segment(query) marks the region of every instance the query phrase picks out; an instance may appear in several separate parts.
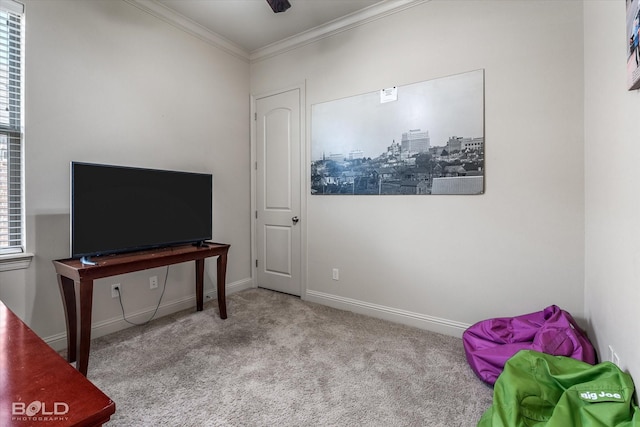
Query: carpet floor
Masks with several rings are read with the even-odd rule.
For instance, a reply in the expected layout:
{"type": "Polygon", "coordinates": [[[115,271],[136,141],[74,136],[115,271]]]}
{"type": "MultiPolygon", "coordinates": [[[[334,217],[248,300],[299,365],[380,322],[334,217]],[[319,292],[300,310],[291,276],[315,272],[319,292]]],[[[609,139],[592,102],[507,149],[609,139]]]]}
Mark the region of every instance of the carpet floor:
{"type": "Polygon", "coordinates": [[[475,426],[483,412],[492,404],[492,389],[477,379],[467,364],[460,339],[303,301],[297,297],[261,289],[250,289],[227,296],[228,319],[219,319],[216,300],[208,302],[202,312],[187,310],[155,320],[144,326],[130,328],[92,341],[88,378],[116,402],[116,411],[108,426],[334,426],[475,426]]]}

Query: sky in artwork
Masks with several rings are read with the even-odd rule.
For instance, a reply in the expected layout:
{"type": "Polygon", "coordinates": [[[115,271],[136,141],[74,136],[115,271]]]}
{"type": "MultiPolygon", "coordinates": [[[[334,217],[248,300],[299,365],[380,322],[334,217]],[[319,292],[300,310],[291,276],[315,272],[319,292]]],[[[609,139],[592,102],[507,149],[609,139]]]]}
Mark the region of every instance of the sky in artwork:
{"type": "Polygon", "coordinates": [[[445,146],[449,137],[482,137],[484,133],[484,70],[474,71],[398,87],[398,100],[381,104],[379,91],[312,105],[311,136],[311,161],[321,160],[323,155],[342,154],[347,157],[349,152],[359,150],[363,152],[364,156],[374,158],[384,153],[393,142],[401,143],[402,133],[418,129],[429,132],[431,146],[445,146]]]}

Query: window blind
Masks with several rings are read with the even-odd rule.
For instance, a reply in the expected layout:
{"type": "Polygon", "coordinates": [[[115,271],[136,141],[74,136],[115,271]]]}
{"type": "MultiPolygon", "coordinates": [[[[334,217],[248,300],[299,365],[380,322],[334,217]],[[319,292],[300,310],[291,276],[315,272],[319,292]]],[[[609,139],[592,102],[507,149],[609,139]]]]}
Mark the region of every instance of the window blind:
{"type": "Polygon", "coordinates": [[[22,23],[24,8],[22,4],[9,0],[0,0],[0,253],[23,252],[23,181],[22,158],[22,97],[23,27],[22,23]]]}

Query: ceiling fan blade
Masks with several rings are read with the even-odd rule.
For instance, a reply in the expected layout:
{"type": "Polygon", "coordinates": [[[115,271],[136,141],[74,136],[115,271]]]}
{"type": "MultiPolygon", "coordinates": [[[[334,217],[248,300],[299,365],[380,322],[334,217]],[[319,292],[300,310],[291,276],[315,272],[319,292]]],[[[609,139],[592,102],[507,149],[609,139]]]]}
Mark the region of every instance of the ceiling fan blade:
{"type": "Polygon", "coordinates": [[[288,0],[266,0],[272,9],[274,13],[284,12],[285,11],[291,7],[291,5],[288,0]]]}

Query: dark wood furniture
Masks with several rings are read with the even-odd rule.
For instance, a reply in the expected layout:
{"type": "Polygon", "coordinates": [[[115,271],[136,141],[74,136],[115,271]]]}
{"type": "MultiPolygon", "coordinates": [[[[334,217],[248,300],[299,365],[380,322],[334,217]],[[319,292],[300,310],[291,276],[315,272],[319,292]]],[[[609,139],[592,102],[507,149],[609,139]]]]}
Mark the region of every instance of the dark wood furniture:
{"type": "Polygon", "coordinates": [[[100,426],[108,421],[115,410],[115,403],[67,362],[41,339],[0,301],[0,426],[29,426],[40,425],[49,427],[72,426],[100,426]]]}
{"type": "Polygon", "coordinates": [[[222,319],[227,319],[225,287],[227,256],[230,245],[226,244],[207,242],[204,246],[184,245],[94,258],[95,265],[87,265],[76,259],[53,260],[56,271],[66,316],[68,362],[77,361],[77,368],[83,375],[87,375],[90,344],[93,289],[93,280],[168,265],[191,261],[195,261],[196,273],[196,299],[198,312],[203,310],[203,285],[205,258],[217,256],[217,296],[220,315],[222,319]],[[75,304],[78,295],[79,305],[75,304]]]}

